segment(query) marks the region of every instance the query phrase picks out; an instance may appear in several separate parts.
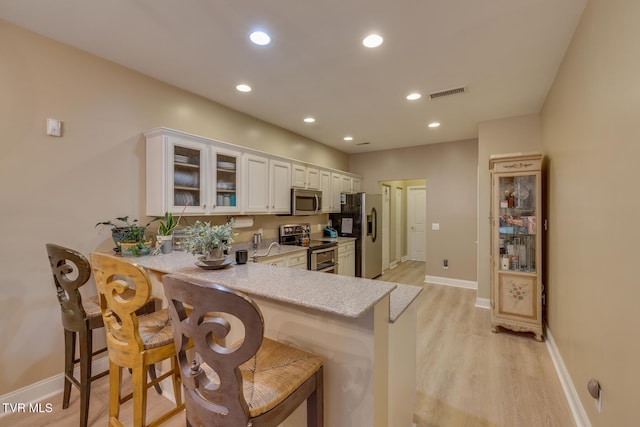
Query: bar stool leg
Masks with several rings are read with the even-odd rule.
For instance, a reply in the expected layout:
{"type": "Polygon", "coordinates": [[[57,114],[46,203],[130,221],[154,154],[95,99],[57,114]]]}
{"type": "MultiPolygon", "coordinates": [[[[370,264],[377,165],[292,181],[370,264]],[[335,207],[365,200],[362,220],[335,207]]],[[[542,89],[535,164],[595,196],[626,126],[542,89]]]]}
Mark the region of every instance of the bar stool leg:
{"type": "Polygon", "coordinates": [[[145,367],[135,367],[132,374],[133,392],[133,427],[142,427],[146,425],[146,415],[147,393],[147,383],[146,381],[147,371],[145,367]]]}
{"type": "Polygon", "coordinates": [[[91,330],[79,332],[80,362],[80,397],[81,401],[80,424],[81,427],[86,427],[88,422],[89,407],[91,383],[92,369],[91,365],[92,359],[92,340],[93,334],[91,330]]]}
{"type": "Polygon", "coordinates": [[[63,409],[67,409],[69,405],[70,396],[72,384],[69,378],[73,376],[76,337],[74,332],[64,329],[65,345],[65,378],[64,382],[63,405],[63,409]]]}

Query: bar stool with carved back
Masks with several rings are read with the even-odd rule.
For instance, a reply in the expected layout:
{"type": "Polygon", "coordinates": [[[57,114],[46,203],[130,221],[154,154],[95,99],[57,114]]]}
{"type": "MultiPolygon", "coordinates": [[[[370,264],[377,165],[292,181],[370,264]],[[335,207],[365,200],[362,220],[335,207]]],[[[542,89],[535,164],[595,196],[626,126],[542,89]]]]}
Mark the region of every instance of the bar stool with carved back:
{"type": "Polygon", "coordinates": [[[109,426],[122,426],[119,418],[121,402],[133,398],[133,427],[154,426],[159,424],[185,409],[181,399],[181,388],[179,375],[177,369],[176,354],[168,311],[164,309],[145,315],[139,316],[135,312],[151,298],[152,286],[148,275],[144,269],[121,258],[101,253],[92,253],[90,257],[100,301],[102,315],[106,329],[110,363],[109,368],[110,375],[109,426]],[[149,424],[146,421],[147,389],[168,377],[172,378],[176,406],[149,424]],[[151,382],[147,382],[146,371],[148,366],[169,359],[171,360],[171,369],[151,382]],[[125,398],[121,397],[122,367],[132,370],[133,393],[125,398]],[[135,289],[134,297],[125,298],[126,290],[135,289]]]}
{"type": "MultiPolygon", "coordinates": [[[[72,249],[51,243],[45,244],[60,306],[65,340],[65,364],[64,377],[63,410],[69,407],[72,384],[80,390],[80,427],[86,427],[88,422],[91,382],[108,374],[108,370],[92,376],[92,358],[106,351],[106,347],[93,351],[93,331],[103,327],[103,321],[100,309],[98,297],[82,298],[79,288],[89,281],[91,274],[91,268],[87,259],[80,253],[72,249]],[[74,374],[74,367],[80,363],[80,375],[77,379],[74,374]],[[76,336],[79,344],[79,357],[76,359],[76,336]]],[[[140,310],[149,313],[155,311],[155,301],[151,301],[140,310]]],[[[155,379],[155,369],[151,366],[149,372],[151,377],[155,379]]],[[[161,393],[159,386],[156,390],[161,393]]]]}
{"type": "Polygon", "coordinates": [[[187,426],[194,427],[214,426],[223,427],[249,426],[254,427],[278,426],[303,402],[307,400],[307,426],[323,427],[323,361],[321,357],[263,337],[264,321],[259,307],[247,296],[220,285],[203,282],[177,275],[166,275],[163,279],[165,294],[168,300],[181,374],[185,391],[187,426]],[[229,318],[239,321],[244,329],[244,338],[233,345],[227,346],[224,341],[232,329],[229,318]],[[191,339],[197,356],[191,363],[187,356],[187,346],[191,339]]]}

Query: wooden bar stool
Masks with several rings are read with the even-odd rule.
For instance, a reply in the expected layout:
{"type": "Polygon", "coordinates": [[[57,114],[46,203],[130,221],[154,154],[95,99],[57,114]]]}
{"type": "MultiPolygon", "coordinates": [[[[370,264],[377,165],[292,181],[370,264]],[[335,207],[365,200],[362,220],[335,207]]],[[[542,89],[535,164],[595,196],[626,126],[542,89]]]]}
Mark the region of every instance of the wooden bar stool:
{"type": "MultiPolygon", "coordinates": [[[[92,358],[106,351],[106,347],[93,352],[93,331],[103,327],[103,321],[98,297],[82,298],[79,290],[89,279],[91,275],[91,268],[87,259],[80,253],[72,249],[51,243],[45,244],[60,306],[65,340],[65,358],[63,404],[63,409],[67,409],[69,405],[72,384],[80,390],[80,427],[86,427],[88,422],[91,382],[108,374],[108,370],[92,376],[92,358]],[[80,375],[78,379],[74,375],[74,367],[80,363],[80,375]],[[79,357],[76,359],[76,336],[79,344],[79,357]]],[[[140,311],[147,313],[155,311],[155,299],[144,306],[140,311]]],[[[150,377],[155,378],[155,369],[152,365],[149,370],[150,377]]],[[[159,386],[155,389],[161,393],[159,386]]]]}
{"type": "Polygon", "coordinates": [[[202,427],[206,426],[229,427],[249,426],[256,427],[276,426],[283,422],[302,402],[307,401],[307,426],[323,427],[323,359],[318,356],[263,337],[264,321],[259,308],[248,296],[219,285],[202,282],[176,275],[166,275],[163,279],[165,294],[168,300],[181,374],[184,383],[187,425],[191,427],[202,427]],[[239,320],[244,328],[244,339],[233,345],[226,345],[224,341],[231,329],[231,324],[220,315],[229,315],[239,320]],[[196,359],[191,362],[187,355],[187,346],[191,339],[194,346],[196,359]]]}
{"type": "Polygon", "coordinates": [[[133,426],[138,427],[158,425],[184,409],[184,405],[181,400],[181,389],[179,376],[177,370],[175,346],[167,309],[160,310],[150,314],[140,315],[135,312],[151,298],[152,286],[148,275],[144,269],[121,258],[99,253],[92,253],[90,257],[100,301],[101,312],[105,324],[110,363],[109,367],[110,383],[109,426],[123,426],[119,419],[120,404],[132,398],[133,402],[133,426]],[[147,389],[168,377],[172,377],[176,406],[149,424],[146,423],[147,389]],[[146,373],[148,367],[167,359],[171,359],[171,369],[156,379],[148,383],[146,373]],[[133,391],[131,395],[122,398],[121,393],[122,367],[131,369],[132,375],[133,391]],[[128,298],[126,291],[134,289],[134,295],[128,298]]]}

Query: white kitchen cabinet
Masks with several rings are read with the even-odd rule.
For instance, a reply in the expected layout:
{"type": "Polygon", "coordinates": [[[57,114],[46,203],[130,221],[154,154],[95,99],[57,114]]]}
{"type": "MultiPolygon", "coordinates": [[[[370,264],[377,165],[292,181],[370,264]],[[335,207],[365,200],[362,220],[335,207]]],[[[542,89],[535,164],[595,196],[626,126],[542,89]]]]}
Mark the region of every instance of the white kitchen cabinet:
{"type": "Polygon", "coordinates": [[[320,188],[320,169],[296,163],[292,163],[292,179],[291,186],[296,188],[311,189],[316,190],[320,188]]]}
{"type": "Polygon", "coordinates": [[[291,163],[274,159],[270,159],[270,204],[269,213],[290,213],[291,209],[291,163]]]}
{"type": "Polygon", "coordinates": [[[293,163],[291,167],[292,175],[292,187],[301,188],[306,188],[306,166],[299,164],[293,163]]]}
{"type": "Polygon", "coordinates": [[[352,192],[355,193],[361,192],[361,181],[360,179],[356,177],[352,177],[352,183],[351,181],[352,187],[352,192]]]}
{"type": "Polygon", "coordinates": [[[244,153],[245,185],[245,192],[244,211],[255,213],[269,213],[269,158],[252,154],[244,153]]]}
{"type": "Polygon", "coordinates": [[[331,172],[331,186],[330,209],[329,207],[331,213],[339,213],[341,210],[340,198],[341,192],[341,181],[342,177],[340,173],[331,172]]]}
{"type": "Polygon", "coordinates": [[[228,150],[213,144],[210,148],[210,154],[211,176],[208,181],[211,189],[211,201],[208,211],[215,214],[222,213],[237,213],[241,211],[242,165],[241,153],[237,151],[228,150]]]}
{"type": "Polygon", "coordinates": [[[287,257],[287,267],[290,268],[306,270],[307,268],[307,251],[305,250],[303,251],[299,251],[292,254],[287,257]]]}
{"type": "Polygon", "coordinates": [[[287,257],[283,255],[279,255],[277,256],[273,256],[258,258],[257,263],[267,264],[270,265],[275,266],[286,267],[287,265],[287,257]]]}
{"type": "Polygon", "coordinates": [[[341,175],[341,192],[344,193],[352,193],[352,177],[348,175],[341,175]]]}
{"type": "Polygon", "coordinates": [[[205,214],[207,207],[207,195],[206,186],[209,145],[194,138],[177,134],[158,131],[153,131],[145,134],[146,140],[146,215],[151,216],[162,216],[165,212],[180,213],[184,210],[188,214],[205,214]]]}
{"type": "Polygon", "coordinates": [[[296,269],[300,269],[307,270],[307,250],[305,249],[303,250],[297,251],[287,254],[278,254],[266,257],[258,258],[257,262],[270,265],[285,267],[296,269]]]}
{"type": "Polygon", "coordinates": [[[321,190],[323,197],[322,213],[340,213],[340,196],[342,192],[348,193],[360,190],[360,178],[340,171],[326,169],[215,140],[166,128],[158,128],[145,132],[146,142],[146,215],[151,216],[160,216],[167,212],[189,215],[241,214],[287,214],[291,210],[291,187],[321,190]]]}
{"type": "Polygon", "coordinates": [[[347,241],[338,243],[338,274],[346,276],[355,277],[355,241],[347,241]]]}
{"type": "Polygon", "coordinates": [[[291,164],[292,163],[253,154],[244,154],[245,162],[244,162],[246,182],[245,188],[246,198],[244,212],[259,213],[289,213],[291,201],[291,164]]]}
{"type": "Polygon", "coordinates": [[[332,205],[331,172],[327,170],[320,170],[319,174],[320,176],[320,188],[319,188],[322,193],[322,212],[327,213],[332,212],[331,207],[332,205]]]}

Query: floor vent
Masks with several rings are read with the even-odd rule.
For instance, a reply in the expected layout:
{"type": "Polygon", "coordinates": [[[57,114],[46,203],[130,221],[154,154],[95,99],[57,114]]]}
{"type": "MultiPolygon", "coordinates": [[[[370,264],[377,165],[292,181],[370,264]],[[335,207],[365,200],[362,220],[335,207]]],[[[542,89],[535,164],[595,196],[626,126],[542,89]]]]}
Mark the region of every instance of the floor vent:
{"type": "Polygon", "coordinates": [[[430,93],[429,98],[430,99],[434,99],[453,95],[467,92],[467,88],[468,87],[464,86],[463,87],[459,87],[440,91],[430,93]]]}

